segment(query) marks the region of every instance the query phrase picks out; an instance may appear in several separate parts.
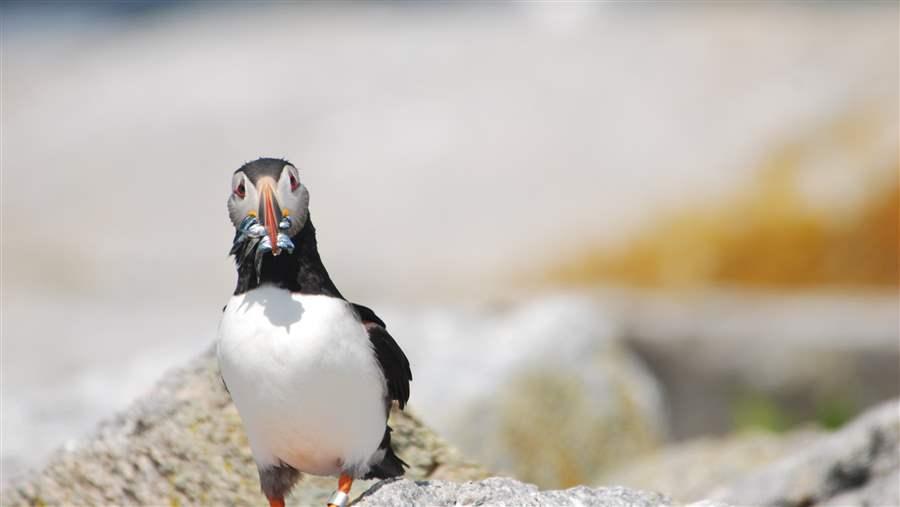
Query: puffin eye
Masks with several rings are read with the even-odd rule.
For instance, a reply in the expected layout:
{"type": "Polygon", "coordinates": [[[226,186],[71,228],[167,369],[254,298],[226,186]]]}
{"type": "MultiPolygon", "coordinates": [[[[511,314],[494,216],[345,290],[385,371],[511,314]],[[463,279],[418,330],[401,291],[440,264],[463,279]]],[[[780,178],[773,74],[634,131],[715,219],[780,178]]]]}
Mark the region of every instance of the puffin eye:
{"type": "Polygon", "coordinates": [[[233,194],[242,199],[245,197],[245,186],[243,180],[235,189],[233,194]]]}
{"type": "Polygon", "coordinates": [[[294,176],[291,172],[290,177],[291,190],[294,191],[299,187],[299,182],[295,176],[294,176]]]}

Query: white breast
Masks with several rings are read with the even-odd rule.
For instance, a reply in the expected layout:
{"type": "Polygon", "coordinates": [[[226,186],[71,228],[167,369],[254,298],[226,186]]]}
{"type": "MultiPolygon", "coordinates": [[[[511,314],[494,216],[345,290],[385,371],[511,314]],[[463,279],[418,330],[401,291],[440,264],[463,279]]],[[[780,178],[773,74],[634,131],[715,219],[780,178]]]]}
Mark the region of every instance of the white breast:
{"type": "Polygon", "coordinates": [[[271,286],[265,286],[232,298],[225,309],[219,333],[218,354],[222,375],[243,421],[256,462],[263,466],[284,462],[303,472],[321,475],[334,475],[351,468],[364,469],[381,440],[385,429],[385,381],[365,329],[347,302],[327,296],[294,294],[271,286]]]}

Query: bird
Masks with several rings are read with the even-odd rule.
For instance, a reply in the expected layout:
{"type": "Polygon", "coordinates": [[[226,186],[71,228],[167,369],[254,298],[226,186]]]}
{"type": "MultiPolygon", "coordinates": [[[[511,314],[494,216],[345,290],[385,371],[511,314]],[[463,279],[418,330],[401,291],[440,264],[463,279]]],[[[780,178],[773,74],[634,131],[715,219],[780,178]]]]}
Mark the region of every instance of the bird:
{"type": "Polygon", "coordinates": [[[260,486],[271,507],[285,507],[285,497],[303,473],[338,477],[338,487],[328,501],[328,506],[346,507],[353,479],[385,479],[403,475],[408,465],[393,450],[388,416],[394,401],[402,410],[408,401],[412,375],[408,358],[386,328],[386,324],[370,308],[348,301],[337,289],[321,259],[309,210],[309,192],[294,164],[280,158],[260,158],[243,165],[233,173],[227,211],[236,231],[230,254],[234,256],[237,275],[236,289],[225,306],[218,332],[217,355],[222,379],[240,416],[259,475],[260,486]]]}

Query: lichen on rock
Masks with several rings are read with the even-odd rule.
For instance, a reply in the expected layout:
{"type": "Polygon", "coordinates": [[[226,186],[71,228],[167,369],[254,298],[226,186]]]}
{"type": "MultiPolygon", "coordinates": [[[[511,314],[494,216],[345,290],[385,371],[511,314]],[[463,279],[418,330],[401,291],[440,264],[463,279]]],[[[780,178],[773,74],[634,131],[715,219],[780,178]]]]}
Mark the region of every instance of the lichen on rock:
{"type": "MultiPolygon", "coordinates": [[[[117,417],[102,424],[93,435],[72,449],[58,451],[42,471],[15,481],[1,493],[0,504],[6,506],[31,505],[255,505],[264,500],[260,492],[256,468],[238,415],[222,383],[213,351],[209,350],[186,366],[171,372],[150,392],[117,417]]],[[[487,472],[479,466],[467,461],[410,413],[395,410],[390,417],[396,450],[410,465],[407,476],[417,479],[469,480],[487,477],[487,472]]],[[[337,483],[332,479],[304,475],[287,501],[294,505],[324,504],[337,483]]],[[[359,481],[354,487],[354,495],[364,491],[373,481],[359,481]]]]}

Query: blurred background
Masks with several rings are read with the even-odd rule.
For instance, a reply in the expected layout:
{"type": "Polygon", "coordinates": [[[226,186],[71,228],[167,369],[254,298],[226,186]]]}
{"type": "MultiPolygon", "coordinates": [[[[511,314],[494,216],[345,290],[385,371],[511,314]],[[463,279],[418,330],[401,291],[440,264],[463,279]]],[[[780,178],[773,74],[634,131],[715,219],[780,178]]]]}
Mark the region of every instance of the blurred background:
{"type": "Polygon", "coordinates": [[[439,3],[129,2],[3,2],[0,155],[2,174],[2,404],[0,431],[3,481],[42,464],[53,450],[76,440],[152,386],[166,371],[211,346],[235,278],[228,252],[233,233],[224,209],[233,170],[258,156],[285,157],[298,166],[309,190],[322,255],[336,283],[349,298],[374,307],[411,358],[415,377],[411,408],[461,450],[492,468],[545,486],[642,481],[620,467],[671,444],[714,438],[709,460],[727,445],[747,445],[742,460],[770,459],[900,391],[898,262],[898,3],[439,3]]]}

